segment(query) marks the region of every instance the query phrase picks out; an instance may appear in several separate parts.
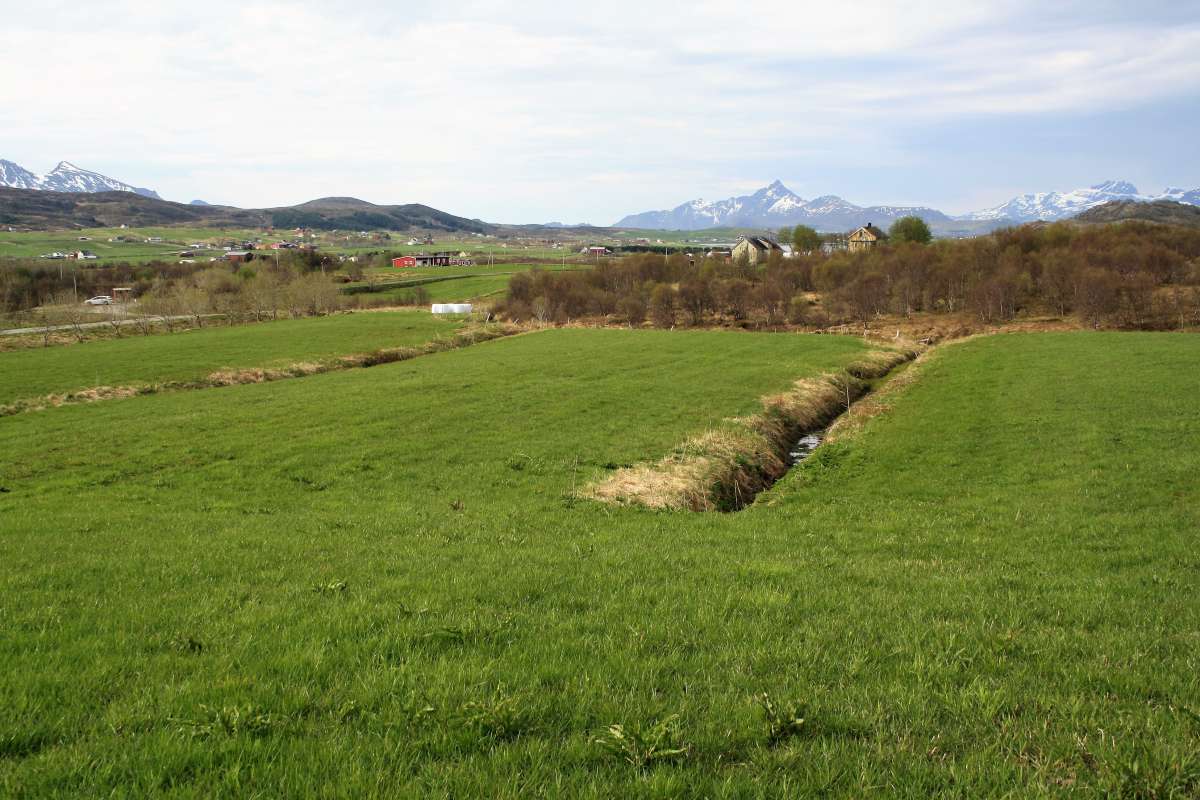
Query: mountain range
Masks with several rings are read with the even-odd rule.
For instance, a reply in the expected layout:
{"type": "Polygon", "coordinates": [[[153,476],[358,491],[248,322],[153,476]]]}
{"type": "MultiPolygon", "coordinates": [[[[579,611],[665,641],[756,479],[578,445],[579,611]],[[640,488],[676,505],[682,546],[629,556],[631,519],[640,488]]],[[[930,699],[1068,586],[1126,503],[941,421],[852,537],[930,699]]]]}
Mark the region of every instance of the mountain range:
{"type": "Polygon", "coordinates": [[[1167,200],[1193,205],[1200,205],[1200,189],[1187,190],[1171,187],[1156,195],[1141,194],[1135,185],[1126,181],[1110,180],[1085,188],[1064,192],[1055,191],[1025,194],[1012,199],[1001,205],[964,215],[957,219],[981,221],[1000,220],[1008,222],[1053,221],[1073,217],[1089,209],[1115,201],[1149,202],[1167,200]]]}
{"type": "Polygon", "coordinates": [[[903,216],[914,215],[923,218],[935,232],[945,234],[971,232],[1037,220],[1051,221],[1068,218],[1105,203],[1125,200],[1139,202],[1168,200],[1200,206],[1200,189],[1188,190],[1169,188],[1157,195],[1143,195],[1128,181],[1109,181],[1068,192],[1045,192],[1026,194],[994,207],[953,217],[933,208],[914,206],[858,206],[835,195],[826,195],[807,201],[777,181],[751,194],[713,202],[697,199],[668,210],[644,212],[627,216],[616,223],[616,227],[681,230],[695,230],[718,227],[774,228],[787,225],[805,224],[822,231],[845,231],[870,221],[883,227],[903,216]]]}
{"type": "Polygon", "coordinates": [[[10,160],[0,159],[0,186],[24,189],[76,193],[91,193],[107,191],[125,191],[156,199],[161,199],[155,191],[148,189],[134,186],[98,173],[80,168],[66,161],[61,161],[51,172],[40,176],[10,160]]]}
{"type": "Polygon", "coordinates": [[[790,190],[781,181],[777,180],[752,194],[713,202],[697,199],[668,210],[644,212],[627,216],[616,223],[616,227],[689,230],[719,227],[778,227],[783,225],[806,224],[821,230],[846,230],[869,221],[885,224],[907,215],[917,215],[929,222],[950,222],[951,218],[937,210],[923,207],[889,206],[860,207],[831,194],[807,201],[790,190]]]}
{"type": "MultiPolygon", "coordinates": [[[[1158,194],[1143,194],[1129,181],[1113,180],[1066,192],[1050,191],[1025,194],[993,207],[953,217],[931,207],[889,205],[859,206],[833,194],[806,200],[777,180],[753,193],[717,201],[693,200],[671,209],[630,214],[615,223],[620,228],[695,230],[720,227],[767,228],[804,224],[823,232],[846,231],[870,221],[884,228],[900,217],[914,215],[923,218],[937,235],[966,235],[1037,220],[1052,221],[1069,218],[1108,203],[1171,201],[1200,207],[1200,189],[1187,190],[1171,187],[1158,194]]],[[[482,230],[482,222],[457,217],[422,205],[381,206],[350,198],[327,198],[298,206],[244,211],[194,200],[187,206],[171,203],[153,208],[121,201],[119,197],[107,200],[23,202],[47,220],[57,217],[69,225],[96,214],[97,220],[124,213],[144,218],[161,217],[165,223],[171,219],[228,218],[231,212],[251,213],[264,224],[316,227],[395,228],[410,224],[457,230],[482,230]]],[[[0,187],[65,194],[129,193],[166,204],[154,190],[138,187],[61,160],[51,172],[40,176],[12,161],[0,159],[0,187]]],[[[7,199],[10,221],[17,202],[11,194],[7,199]]]]}

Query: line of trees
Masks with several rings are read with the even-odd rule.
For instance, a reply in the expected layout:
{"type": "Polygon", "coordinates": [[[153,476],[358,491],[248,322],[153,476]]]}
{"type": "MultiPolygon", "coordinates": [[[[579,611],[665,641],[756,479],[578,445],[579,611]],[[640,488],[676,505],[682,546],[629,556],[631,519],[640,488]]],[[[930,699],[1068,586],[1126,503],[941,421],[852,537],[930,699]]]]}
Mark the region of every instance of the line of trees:
{"type": "Polygon", "coordinates": [[[160,326],[168,331],[181,327],[203,327],[213,324],[233,324],[328,314],[351,306],[360,307],[403,304],[403,299],[347,297],[336,280],[320,270],[295,269],[295,264],[268,258],[240,264],[219,263],[203,265],[171,264],[109,267],[79,271],[74,287],[64,269],[67,288],[55,288],[64,282],[54,267],[23,270],[0,268],[0,290],[19,291],[15,310],[7,311],[5,322],[14,327],[41,328],[45,346],[71,336],[80,341],[95,333],[84,327],[87,323],[109,322],[99,335],[121,336],[125,332],[149,334],[160,326]],[[81,300],[123,285],[132,288],[130,302],[90,309],[81,300]],[[55,327],[65,328],[65,334],[53,335],[55,327]],[[29,293],[36,292],[36,300],[29,300],[29,293]]]}
{"type": "Polygon", "coordinates": [[[263,261],[258,269],[249,264],[235,271],[220,267],[210,267],[180,279],[156,282],[140,300],[140,311],[166,319],[185,316],[191,324],[201,328],[208,315],[218,314],[227,324],[278,319],[281,315],[295,317],[328,314],[340,309],[345,303],[336,283],[319,272],[297,272],[263,261]]]}
{"type": "Polygon", "coordinates": [[[279,274],[296,275],[332,272],[340,267],[336,256],[313,251],[292,250],[257,254],[257,258],[245,265],[216,262],[191,263],[156,261],[134,264],[124,262],[100,266],[86,266],[73,262],[46,262],[39,259],[16,259],[0,262],[0,312],[12,313],[31,309],[71,296],[81,301],[98,294],[108,294],[115,286],[129,287],[133,297],[139,298],[164,283],[192,280],[199,273],[217,271],[232,273],[244,271],[255,274],[264,270],[276,270],[279,274]]]}
{"type": "Polygon", "coordinates": [[[886,244],[863,252],[809,253],[786,260],[775,253],[763,266],[717,258],[692,260],[683,255],[638,255],[598,265],[593,270],[563,273],[535,272],[514,275],[500,311],[509,318],[555,321],[601,316],[639,325],[648,320],[659,326],[741,323],[774,325],[784,323],[815,327],[855,322],[867,324],[884,315],[967,313],[984,322],[1004,322],[1024,313],[1076,315],[1089,325],[1128,328],[1165,329],[1200,325],[1200,230],[1129,221],[1120,225],[1084,227],[1069,223],[1023,226],[972,239],[923,242],[921,230],[907,231],[886,244]]]}

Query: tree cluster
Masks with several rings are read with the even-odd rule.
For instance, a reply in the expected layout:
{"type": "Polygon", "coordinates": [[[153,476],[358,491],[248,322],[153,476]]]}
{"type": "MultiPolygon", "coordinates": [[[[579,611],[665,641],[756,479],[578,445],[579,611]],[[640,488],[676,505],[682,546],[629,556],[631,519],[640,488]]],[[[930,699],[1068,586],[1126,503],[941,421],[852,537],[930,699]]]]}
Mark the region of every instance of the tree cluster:
{"type": "Polygon", "coordinates": [[[263,260],[257,269],[252,265],[246,265],[235,271],[221,267],[210,267],[181,279],[157,282],[140,300],[140,311],[163,318],[184,317],[200,328],[208,316],[217,315],[228,324],[278,318],[282,315],[296,317],[328,314],[342,308],[344,299],[336,284],[320,272],[296,272],[263,260]]]}
{"type": "Polygon", "coordinates": [[[816,327],[853,322],[866,324],[884,315],[969,314],[984,322],[1005,322],[1023,313],[1075,315],[1091,326],[1155,329],[1200,325],[1200,230],[1136,222],[1089,228],[1066,223],[1029,225],[971,239],[924,241],[924,232],[912,225],[886,243],[865,251],[822,254],[817,249],[787,260],[774,253],[765,264],[752,265],[727,259],[641,254],[597,265],[594,269],[557,273],[538,271],[514,275],[500,311],[511,318],[560,322],[599,315],[639,325],[648,320],[658,326],[721,324],[792,324],[816,327]]]}
{"type": "Polygon", "coordinates": [[[336,256],[309,250],[285,251],[255,251],[255,258],[246,265],[230,264],[225,262],[193,263],[157,261],[135,264],[125,262],[100,266],[94,266],[72,261],[47,262],[39,259],[16,259],[0,262],[0,313],[28,310],[69,296],[81,301],[98,294],[108,294],[116,286],[131,288],[131,297],[138,298],[164,283],[192,280],[197,273],[208,271],[235,273],[248,270],[252,275],[267,269],[283,275],[325,274],[339,268],[336,256]]]}

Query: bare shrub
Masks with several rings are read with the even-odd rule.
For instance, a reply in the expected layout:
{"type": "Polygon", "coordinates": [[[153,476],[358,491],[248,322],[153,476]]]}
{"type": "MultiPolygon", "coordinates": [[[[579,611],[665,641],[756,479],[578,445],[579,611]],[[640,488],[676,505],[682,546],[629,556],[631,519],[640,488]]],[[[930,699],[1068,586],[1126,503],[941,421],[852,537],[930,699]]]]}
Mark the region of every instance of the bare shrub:
{"type": "Polygon", "coordinates": [[[652,290],[649,308],[649,313],[654,325],[660,328],[670,328],[674,326],[676,319],[675,292],[669,285],[659,284],[652,290]]]}
{"type": "Polygon", "coordinates": [[[617,310],[627,321],[632,327],[638,327],[646,320],[647,310],[646,304],[639,294],[631,294],[621,298],[618,302],[617,310]]]}

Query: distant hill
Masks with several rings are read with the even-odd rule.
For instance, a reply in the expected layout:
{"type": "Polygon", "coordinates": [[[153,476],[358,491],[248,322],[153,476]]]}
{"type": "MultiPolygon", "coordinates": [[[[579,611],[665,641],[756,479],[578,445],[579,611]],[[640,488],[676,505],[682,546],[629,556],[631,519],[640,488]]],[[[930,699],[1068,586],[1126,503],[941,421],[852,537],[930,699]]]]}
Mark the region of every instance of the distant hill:
{"type": "Polygon", "coordinates": [[[226,206],[176,203],[123,191],[82,193],[0,187],[0,224],[38,229],[185,224],[236,227],[263,227],[331,229],[440,230],[444,231],[489,232],[495,227],[482,222],[459,217],[419,204],[383,206],[352,198],[323,198],[296,206],[261,209],[243,209],[226,206]]]}
{"type": "Polygon", "coordinates": [[[84,193],[6,188],[0,188],[0,224],[35,229],[106,227],[123,225],[146,226],[181,224],[258,227],[269,219],[263,213],[218,206],[199,207],[165,201],[123,191],[84,193]]]}
{"type": "Polygon", "coordinates": [[[35,190],[74,193],[93,193],[111,191],[124,191],[156,199],[160,199],[158,194],[152,190],[134,186],[98,173],[83,169],[63,160],[50,172],[43,176],[39,176],[12,161],[0,159],[0,187],[19,188],[35,190]]]}
{"type": "Polygon", "coordinates": [[[1200,227],[1200,207],[1194,205],[1168,200],[1147,201],[1119,200],[1109,202],[1086,211],[1075,217],[1076,221],[1087,223],[1109,223],[1130,220],[1138,220],[1193,227],[1200,227]]]}
{"type": "Polygon", "coordinates": [[[307,227],[317,229],[375,229],[396,230],[421,229],[486,233],[494,227],[485,223],[456,216],[421,204],[378,205],[350,197],[331,197],[310,201],[296,206],[266,209],[276,227],[307,227]]]}

